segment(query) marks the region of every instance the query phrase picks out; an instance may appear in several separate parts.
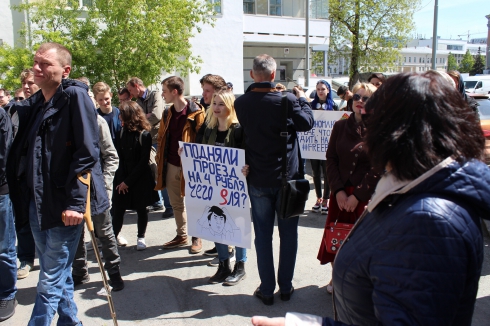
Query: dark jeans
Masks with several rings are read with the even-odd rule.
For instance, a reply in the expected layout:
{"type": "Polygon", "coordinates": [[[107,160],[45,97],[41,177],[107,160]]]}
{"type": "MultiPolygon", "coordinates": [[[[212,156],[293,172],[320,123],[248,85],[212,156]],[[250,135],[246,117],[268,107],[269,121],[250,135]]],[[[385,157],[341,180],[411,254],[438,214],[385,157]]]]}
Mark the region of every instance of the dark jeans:
{"type": "Polygon", "coordinates": [[[35,254],[35,244],[30,225],[28,222],[22,229],[17,232],[17,257],[21,263],[24,261],[34,264],[35,254]]]}
{"type": "MultiPolygon", "coordinates": [[[[121,205],[117,205],[114,207],[113,224],[114,236],[117,237],[121,230],[123,225],[125,212],[126,212],[126,208],[121,205]]],[[[145,207],[136,210],[138,216],[137,225],[138,234],[137,235],[138,238],[144,238],[145,236],[147,226],[148,222],[148,214],[145,207]]]]}
{"type": "Polygon", "coordinates": [[[8,194],[0,195],[0,300],[13,300],[17,291],[16,285],[17,279],[17,265],[15,245],[16,239],[14,218],[12,205],[8,194]]]}
{"type": "MultiPolygon", "coordinates": [[[[278,212],[281,198],[281,192],[279,187],[275,188],[262,188],[256,187],[249,185],[249,192],[252,209],[252,216],[255,235],[255,246],[257,257],[257,263],[261,282],[260,289],[263,295],[268,296],[273,296],[276,282],[275,275],[272,242],[276,212],[278,212]]],[[[298,228],[299,216],[287,219],[282,219],[278,218],[278,225],[280,240],[280,244],[278,274],[277,280],[281,293],[291,293],[298,243],[298,228]]]]}
{"type": "Polygon", "coordinates": [[[312,169],[313,179],[316,195],[317,198],[322,198],[327,201],[330,195],[330,190],[327,177],[326,170],[326,160],[320,160],[310,159],[312,169]],[[323,173],[323,181],[324,185],[323,190],[323,197],[322,194],[322,179],[321,177],[323,173]]]}
{"type": "MultiPolygon", "coordinates": [[[[120,257],[117,247],[116,239],[114,235],[111,216],[108,209],[107,211],[99,215],[97,215],[92,218],[94,227],[94,231],[97,230],[98,238],[102,245],[103,258],[105,262],[104,266],[108,273],[112,274],[119,271],[120,257]]],[[[81,236],[80,238],[74,260],[72,273],[73,275],[82,276],[88,274],[87,259],[86,251],[84,243],[84,233],[85,229],[83,227],[81,236]]],[[[97,250],[94,246],[94,250],[97,250]]]]}

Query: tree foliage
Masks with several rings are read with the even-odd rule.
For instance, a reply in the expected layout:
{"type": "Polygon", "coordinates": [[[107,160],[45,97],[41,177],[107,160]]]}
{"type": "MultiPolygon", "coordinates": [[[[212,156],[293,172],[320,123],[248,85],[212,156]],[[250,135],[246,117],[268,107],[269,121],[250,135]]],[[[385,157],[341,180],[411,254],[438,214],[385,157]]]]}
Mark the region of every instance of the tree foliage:
{"type": "Polygon", "coordinates": [[[413,26],[413,14],[421,0],[330,0],[329,7],[331,26],[330,52],[329,57],[335,60],[341,53],[345,44],[349,44],[353,47],[350,54],[351,62],[349,74],[353,84],[353,77],[356,72],[385,71],[394,68],[399,57],[399,51],[397,47],[404,45],[413,26]]]}
{"type": "Polygon", "coordinates": [[[467,50],[462,59],[459,66],[459,71],[463,73],[469,73],[472,69],[475,61],[469,50],[467,50]]]}
{"type": "Polygon", "coordinates": [[[450,52],[448,56],[447,63],[447,71],[456,70],[458,70],[458,65],[456,59],[452,53],[450,52]]]}
{"type": "Polygon", "coordinates": [[[485,69],[485,65],[484,60],[481,54],[481,50],[479,46],[478,51],[476,58],[475,58],[473,66],[470,72],[470,75],[482,74],[484,69],[485,69]]]}
{"type": "Polygon", "coordinates": [[[12,48],[6,44],[5,44],[0,47],[0,83],[1,87],[12,91],[20,87],[21,85],[19,77],[23,69],[30,68],[32,65],[32,53],[26,48],[12,48]]]}
{"type": "Polygon", "coordinates": [[[138,76],[148,85],[158,83],[162,72],[179,71],[182,75],[199,71],[200,58],[192,54],[190,40],[203,24],[212,23],[211,7],[208,2],[188,0],[131,0],[95,0],[90,8],[78,8],[78,1],[64,0],[42,0],[19,6],[15,9],[29,11],[33,28],[32,35],[33,51],[41,43],[49,41],[60,42],[72,52],[73,62],[71,77],[87,76],[92,82],[103,81],[115,88],[122,86],[129,77],[138,76]]]}

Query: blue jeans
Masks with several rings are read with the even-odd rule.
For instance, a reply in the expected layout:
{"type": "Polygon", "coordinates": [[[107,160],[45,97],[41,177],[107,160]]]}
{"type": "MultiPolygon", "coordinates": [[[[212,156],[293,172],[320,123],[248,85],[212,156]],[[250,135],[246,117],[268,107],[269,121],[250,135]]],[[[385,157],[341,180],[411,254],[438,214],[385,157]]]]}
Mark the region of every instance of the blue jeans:
{"type": "MultiPolygon", "coordinates": [[[[159,195],[160,199],[152,205],[154,206],[161,205],[163,200],[163,206],[164,206],[166,210],[172,210],[172,205],[171,207],[170,200],[168,194],[167,189],[162,190],[158,191],[157,191],[159,195]]],[[[158,148],[157,144],[153,144],[152,146],[157,150],[158,148]]]]}
{"type": "MultiPolygon", "coordinates": [[[[274,224],[276,213],[279,209],[281,194],[280,188],[262,188],[256,187],[249,185],[249,192],[252,210],[252,216],[255,235],[255,246],[257,257],[257,264],[261,281],[260,290],[264,296],[273,296],[276,282],[275,277],[272,240],[273,238],[274,224]]],[[[289,293],[292,288],[292,280],[294,273],[298,243],[298,228],[299,216],[287,219],[282,219],[278,218],[278,225],[280,240],[280,245],[278,275],[277,280],[281,293],[289,293]]]]}
{"type": "Polygon", "coordinates": [[[35,257],[35,245],[34,240],[30,226],[30,223],[27,223],[22,229],[17,232],[17,238],[18,242],[17,249],[18,250],[17,257],[21,263],[22,262],[25,261],[33,264],[35,257]]]}
{"type": "Polygon", "coordinates": [[[56,312],[58,312],[59,316],[57,325],[82,325],[77,316],[77,308],[73,298],[73,291],[74,287],[72,278],[71,269],[77,246],[84,223],[75,226],[57,227],[45,230],[40,229],[35,203],[32,197],[29,206],[29,215],[31,227],[35,242],[37,254],[39,258],[40,269],[39,280],[37,287],[37,294],[32,314],[28,326],[49,326],[56,312]]]}
{"type": "MultiPolygon", "coordinates": [[[[215,242],[215,246],[217,250],[218,254],[219,261],[221,262],[229,258],[229,256],[228,245],[223,244],[215,242]]],[[[247,260],[246,252],[246,248],[236,247],[235,248],[236,261],[239,262],[246,262],[247,260]]]]}
{"type": "Polygon", "coordinates": [[[0,195],[0,299],[5,300],[13,300],[17,291],[16,285],[17,279],[17,258],[15,244],[16,240],[15,225],[12,206],[8,193],[4,195],[0,195]]]}

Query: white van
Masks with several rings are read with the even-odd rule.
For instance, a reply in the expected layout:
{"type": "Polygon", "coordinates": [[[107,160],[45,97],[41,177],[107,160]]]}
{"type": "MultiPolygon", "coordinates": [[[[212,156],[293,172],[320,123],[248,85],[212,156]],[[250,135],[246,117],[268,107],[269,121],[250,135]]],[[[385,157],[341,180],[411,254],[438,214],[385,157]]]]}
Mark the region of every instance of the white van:
{"type": "Polygon", "coordinates": [[[470,93],[483,94],[489,94],[490,92],[490,75],[483,75],[481,76],[474,76],[468,77],[464,79],[464,83],[465,91],[470,93]]]}

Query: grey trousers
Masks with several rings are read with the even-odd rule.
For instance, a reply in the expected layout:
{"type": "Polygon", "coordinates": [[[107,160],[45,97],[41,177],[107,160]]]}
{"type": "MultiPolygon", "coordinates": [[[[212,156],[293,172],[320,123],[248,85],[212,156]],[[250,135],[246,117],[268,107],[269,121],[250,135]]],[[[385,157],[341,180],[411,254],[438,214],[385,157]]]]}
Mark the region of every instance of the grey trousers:
{"type": "MultiPolygon", "coordinates": [[[[120,260],[116,240],[113,231],[112,221],[109,209],[103,213],[92,217],[95,232],[102,245],[103,258],[105,262],[104,267],[110,275],[119,271],[120,260]]],[[[83,228],[72,267],[72,275],[83,276],[88,273],[87,256],[84,241],[84,236],[85,228],[83,228]]]]}

